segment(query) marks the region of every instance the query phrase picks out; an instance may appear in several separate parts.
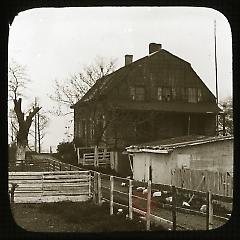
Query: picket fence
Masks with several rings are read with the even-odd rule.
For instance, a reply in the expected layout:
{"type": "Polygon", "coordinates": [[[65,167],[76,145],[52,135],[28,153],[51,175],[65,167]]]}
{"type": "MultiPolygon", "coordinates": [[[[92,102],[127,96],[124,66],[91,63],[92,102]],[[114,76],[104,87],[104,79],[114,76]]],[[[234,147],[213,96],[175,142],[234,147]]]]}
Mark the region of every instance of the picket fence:
{"type": "Polygon", "coordinates": [[[171,184],[176,186],[179,187],[206,192],[210,190],[212,193],[219,194],[225,196],[233,196],[233,176],[232,176],[227,172],[215,172],[207,170],[203,170],[183,169],[174,169],[171,173],[172,179],[170,180],[172,180],[171,184]]]}
{"type": "Polygon", "coordinates": [[[10,196],[10,199],[16,203],[35,203],[46,202],[73,201],[84,201],[88,200],[91,196],[91,175],[89,171],[56,171],[54,172],[9,172],[9,179],[8,183],[10,196]],[[13,186],[16,189],[13,192],[13,186]]]}

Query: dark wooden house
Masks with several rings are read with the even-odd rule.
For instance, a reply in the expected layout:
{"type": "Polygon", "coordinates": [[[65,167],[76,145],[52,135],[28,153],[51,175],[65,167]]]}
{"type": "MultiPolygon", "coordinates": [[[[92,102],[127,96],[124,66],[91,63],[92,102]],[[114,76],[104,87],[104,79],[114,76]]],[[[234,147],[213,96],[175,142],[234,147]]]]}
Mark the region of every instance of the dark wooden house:
{"type": "Polygon", "coordinates": [[[214,136],[216,133],[216,116],[220,110],[216,103],[216,98],[192,68],[191,64],[163,49],[161,44],[150,43],[149,46],[149,55],[133,62],[133,55],[125,55],[125,66],[110,74],[98,80],[95,84],[76,104],[71,107],[74,109],[74,138],[76,146],[85,146],[104,145],[111,148],[118,148],[123,149],[127,146],[138,143],[164,139],[186,135],[197,135],[214,136]]]}

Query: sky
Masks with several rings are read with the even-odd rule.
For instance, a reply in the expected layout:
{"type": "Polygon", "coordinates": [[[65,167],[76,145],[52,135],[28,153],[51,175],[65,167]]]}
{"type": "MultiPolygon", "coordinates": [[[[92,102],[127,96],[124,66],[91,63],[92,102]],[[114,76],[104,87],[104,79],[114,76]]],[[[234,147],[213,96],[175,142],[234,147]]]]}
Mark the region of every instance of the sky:
{"type": "MultiPolygon", "coordinates": [[[[212,92],[216,94],[215,87],[216,82],[215,71],[214,30],[214,20],[216,20],[216,40],[218,92],[219,100],[232,96],[232,47],[231,28],[227,19],[223,14],[213,9],[196,7],[79,7],[77,8],[37,8],[21,12],[16,16],[10,28],[8,49],[9,61],[13,59],[20,64],[26,66],[27,72],[31,82],[27,87],[25,102],[32,102],[37,96],[43,111],[51,110],[56,106],[55,102],[49,99],[49,95],[53,94],[55,80],[64,80],[72,74],[80,72],[83,67],[92,64],[97,57],[117,59],[117,69],[124,65],[124,55],[133,54],[133,61],[148,55],[148,44],[153,42],[162,44],[162,48],[190,63],[194,70],[212,92]]],[[[58,143],[67,140],[65,134],[67,126],[72,117],[57,117],[50,114],[50,119],[47,134],[44,139],[43,149],[48,152],[50,145],[54,151],[58,143]]]]}

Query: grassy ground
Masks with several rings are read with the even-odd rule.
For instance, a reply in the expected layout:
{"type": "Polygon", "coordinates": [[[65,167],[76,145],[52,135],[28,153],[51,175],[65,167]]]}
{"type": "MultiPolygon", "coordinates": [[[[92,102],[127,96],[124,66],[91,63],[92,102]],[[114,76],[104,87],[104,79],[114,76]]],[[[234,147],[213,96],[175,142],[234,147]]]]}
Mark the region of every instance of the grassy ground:
{"type": "Polygon", "coordinates": [[[125,215],[119,216],[120,215],[109,216],[109,208],[105,207],[99,207],[90,202],[79,203],[67,202],[63,202],[61,203],[53,203],[31,204],[15,204],[12,207],[12,212],[15,222],[22,228],[28,231],[39,232],[104,232],[127,231],[145,231],[145,224],[136,219],[132,220],[126,220],[125,215]]]}

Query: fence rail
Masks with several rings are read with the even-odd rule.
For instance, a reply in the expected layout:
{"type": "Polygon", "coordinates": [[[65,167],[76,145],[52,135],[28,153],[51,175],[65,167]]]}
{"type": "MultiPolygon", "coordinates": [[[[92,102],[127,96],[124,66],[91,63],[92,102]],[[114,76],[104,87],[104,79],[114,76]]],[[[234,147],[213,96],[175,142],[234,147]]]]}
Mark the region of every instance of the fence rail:
{"type": "Polygon", "coordinates": [[[223,202],[232,202],[232,197],[228,197],[213,193],[210,191],[205,192],[167,185],[165,184],[151,184],[151,180],[147,183],[142,183],[129,179],[113,176],[109,176],[107,185],[106,183],[107,179],[107,175],[94,172],[93,186],[94,192],[93,192],[95,203],[101,205],[103,201],[109,202],[110,216],[117,212],[116,208],[121,207],[128,211],[127,215],[131,220],[133,212],[142,215],[146,223],[146,230],[151,230],[151,223],[155,223],[157,225],[162,224],[169,227],[173,230],[180,229],[190,229],[187,225],[178,220],[178,214],[189,214],[202,219],[201,220],[202,224],[205,217],[205,226],[203,223],[201,229],[211,229],[215,227],[215,221],[225,222],[228,221],[229,217],[216,216],[213,211],[214,205],[213,203],[216,199],[223,202]],[[188,209],[178,205],[181,195],[193,195],[203,199],[206,204],[204,211],[188,209]],[[171,200],[169,203],[165,203],[157,202],[156,199],[152,197],[155,191],[166,191],[171,200]],[[167,209],[172,216],[167,218],[161,217],[161,209],[167,209]],[[138,194],[136,186],[141,187],[147,191],[145,194],[138,194]]]}
{"type": "MultiPolygon", "coordinates": [[[[64,201],[68,200],[73,201],[84,201],[88,199],[92,195],[89,191],[89,186],[91,182],[89,177],[90,173],[89,171],[57,171],[55,172],[9,172],[9,190],[14,196],[14,202],[18,203],[19,202],[26,203],[47,202],[64,201]],[[11,192],[13,185],[16,186],[15,191],[11,192]]],[[[13,196],[10,197],[13,199],[13,196]]]]}
{"type": "MultiPolygon", "coordinates": [[[[192,214],[206,220],[203,225],[203,229],[213,229],[216,219],[226,222],[229,217],[217,216],[214,212],[215,208],[214,201],[232,203],[233,199],[232,196],[225,196],[221,194],[213,192],[211,188],[197,187],[200,183],[194,183],[193,177],[188,183],[185,177],[183,182],[176,180],[173,185],[148,183],[140,182],[127,178],[118,177],[100,173],[96,171],[79,171],[83,169],[78,167],[60,162],[52,159],[48,159],[49,164],[44,163],[45,171],[49,170],[50,172],[31,172],[30,176],[28,172],[9,173],[9,188],[14,184],[19,184],[15,191],[16,201],[19,201],[20,196],[26,199],[30,202],[42,201],[50,198],[53,201],[59,201],[63,195],[65,199],[70,199],[73,201],[85,200],[93,197],[93,201],[97,204],[102,205],[104,200],[109,203],[109,211],[111,215],[116,213],[116,206],[127,209],[129,218],[133,219],[133,213],[142,215],[146,222],[146,230],[150,230],[152,223],[165,225],[173,229],[191,229],[187,225],[182,223],[177,215],[181,213],[192,214]],[[205,204],[205,212],[190,209],[179,206],[179,199],[182,204],[182,200],[181,196],[187,197],[190,203],[193,198],[201,198],[205,204]],[[164,193],[166,197],[172,200],[168,202],[159,202],[152,194],[157,191],[164,193]],[[194,189],[191,189],[189,182],[193,182],[194,189]],[[169,212],[163,217],[163,209],[169,212]],[[138,191],[138,188],[142,188],[142,191],[138,191]],[[142,193],[145,188],[145,194],[142,193]]],[[[179,179],[183,175],[178,174],[179,179]]],[[[206,176],[200,175],[201,179],[206,176]]],[[[211,177],[206,177],[210,181],[211,177]]],[[[41,163],[40,159],[37,163],[41,163]]],[[[34,162],[36,165],[36,158],[34,162]]]]}
{"type": "Polygon", "coordinates": [[[101,152],[100,151],[97,155],[93,153],[87,153],[83,154],[82,164],[83,166],[90,165],[94,166],[99,165],[110,165],[110,152],[105,152],[107,153],[101,152]]]}

